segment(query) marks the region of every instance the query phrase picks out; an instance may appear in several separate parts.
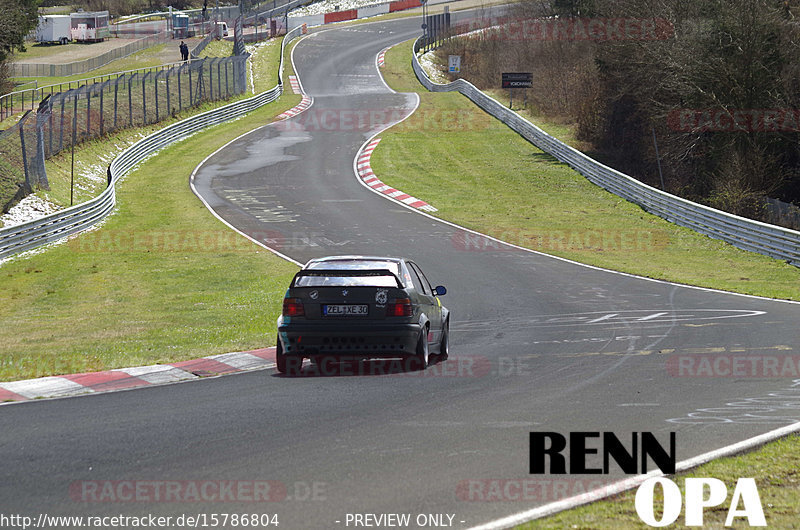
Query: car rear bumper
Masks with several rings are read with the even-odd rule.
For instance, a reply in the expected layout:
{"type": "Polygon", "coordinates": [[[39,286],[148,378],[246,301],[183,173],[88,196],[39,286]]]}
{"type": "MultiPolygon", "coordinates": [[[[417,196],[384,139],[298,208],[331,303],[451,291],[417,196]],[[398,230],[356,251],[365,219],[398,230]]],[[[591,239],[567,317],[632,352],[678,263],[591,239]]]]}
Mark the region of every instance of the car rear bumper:
{"type": "Polygon", "coordinates": [[[420,330],[419,324],[412,323],[384,324],[364,324],[339,322],[335,323],[320,323],[295,322],[279,325],[278,334],[282,343],[284,354],[307,357],[328,356],[358,358],[374,358],[407,357],[415,354],[420,330]]]}

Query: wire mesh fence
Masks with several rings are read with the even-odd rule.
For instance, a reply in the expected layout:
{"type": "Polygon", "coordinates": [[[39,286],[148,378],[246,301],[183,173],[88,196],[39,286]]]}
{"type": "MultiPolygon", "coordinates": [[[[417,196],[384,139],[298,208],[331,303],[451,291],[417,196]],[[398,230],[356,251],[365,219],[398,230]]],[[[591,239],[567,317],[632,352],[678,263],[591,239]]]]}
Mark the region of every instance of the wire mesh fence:
{"type": "Polygon", "coordinates": [[[233,55],[243,55],[246,53],[245,46],[243,26],[243,20],[241,16],[236,18],[234,25],[234,42],[233,55]]]}
{"type": "Polygon", "coordinates": [[[36,188],[49,188],[44,167],[44,159],[42,151],[42,137],[39,133],[38,112],[28,111],[14,126],[0,133],[0,207],[5,211],[12,203],[26,195],[36,188]]]}
{"type": "Polygon", "coordinates": [[[84,86],[54,95],[44,101],[37,112],[42,116],[45,158],[50,157],[70,145],[124,128],[137,127],[152,124],[207,101],[222,100],[245,92],[246,56],[233,56],[222,58],[208,58],[193,61],[172,69],[142,73],[138,72],[102,82],[84,86]]]}
{"type": "Polygon", "coordinates": [[[28,111],[19,122],[0,134],[0,206],[5,208],[18,193],[17,188],[24,192],[49,186],[43,161],[75,144],[126,128],[139,127],[159,122],[180,112],[208,101],[224,100],[246,92],[247,55],[199,59],[169,69],[130,73],[101,82],[82,86],[46,97],[39,105],[37,111],[28,111]]]}
{"type": "MultiPolygon", "coordinates": [[[[149,72],[156,72],[182,66],[182,62],[173,63],[108,74],[82,79],[66,81],[56,84],[13,92],[0,96],[0,122],[8,118],[12,118],[28,110],[36,110],[43,99],[49,96],[83,86],[108,81],[126,75],[138,74],[143,75],[149,72]]],[[[195,59],[199,57],[195,55],[191,56],[195,59]]]]}

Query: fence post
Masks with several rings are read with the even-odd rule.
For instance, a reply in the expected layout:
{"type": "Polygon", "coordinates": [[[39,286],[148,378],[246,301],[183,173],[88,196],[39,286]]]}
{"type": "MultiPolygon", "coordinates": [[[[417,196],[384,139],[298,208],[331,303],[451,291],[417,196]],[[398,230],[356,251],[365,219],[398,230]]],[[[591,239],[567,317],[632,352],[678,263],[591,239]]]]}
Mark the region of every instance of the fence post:
{"type": "Polygon", "coordinates": [[[47,97],[50,105],[50,111],[48,119],[49,120],[48,129],[48,152],[52,157],[53,147],[53,127],[54,127],[53,123],[52,100],[48,99],[53,95],[51,94],[47,97]]]}
{"type": "Polygon", "coordinates": [[[129,120],[129,126],[133,126],[132,119],[133,110],[132,105],[132,85],[133,77],[139,74],[131,74],[128,79],[128,86],[129,120]]]}
{"type": "Polygon", "coordinates": [[[215,59],[211,58],[213,59],[209,59],[209,66],[208,70],[209,78],[209,100],[213,100],[214,99],[213,92],[213,68],[215,59]]]}
{"type": "Polygon", "coordinates": [[[177,76],[178,108],[179,113],[182,109],[182,95],[181,78],[183,74],[183,65],[177,69],[177,76]]]}
{"type": "MultiPolygon", "coordinates": [[[[245,93],[247,90],[247,62],[246,57],[244,60],[240,60],[237,62],[239,71],[239,77],[238,75],[240,86],[239,93],[245,93]]],[[[282,81],[279,74],[278,84],[281,85],[282,81]]]]}
{"type": "Polygon", "coordinates": [[[86,93],[87,95],[87,104],[86,135],[88,138],[91,128],[90,108],[91,102],[91,88],[87,85],[83,85],[87,87],[86,93]]]}
{"type": "Polygon", "coordinates": [[[19,123],[19,128],[21,147],[21,153],[22,155],[24,172],[26,184],[31,190],[32,188],[30,181],[26,148],[24,130],[27,117],[30,112],[31,111],[27,111],[23,116],[19,123]]]}
{"type": "MultiPolygon", "coordinates": [[[[195,99],[198,104],[205,96],[205,89],[204,74],[205,64],[208,59],[203,58],[205,59],[201,59],[197,82],[197,86],[195,90],[195,99]]],[[[195,102],[193,99],[192,105],[194,106],[195,102]]]]}
{"type": "Polygon", "coordinates": [[[143,113],[142,111],[143,119],[143,124],[146,125],[147,123],[147,119],[146,114],[147,116],[146,93],[146,84],[147,76],[150,75],[150,71],[142,76],[142,85],[143,107],[143,113]]]}
{"type": "Polygon", "coordinates": [[[159,122],[159,107],[158,88],[159,76],[162,72],[160,71],[155,74],[154,80],[154,89],[155,103],[155,107],[156,115],[155,122],[159,122]]]}
{"type": "Polygon", "coordinates": [[[114,81],[114,112],[113,127],[116,131],[117,126],[118,110],[118,94],[119,76],[114,81]]]}
{"type": "Polygon", "coordinates": [[[63,150],[63,142],[64,124],[65,106],[65,102],[66,98],[62,92],[61,99],[60,121],[59,140],[59,151],[63,150]]]}
{"type": "Polygon", "coordinates": [[[171,94],[170,87],[170,80],[172,68],[166,71],[166,94],[167,112],[167,116],[170,116],[172,112],[171,109],[171,103],[170,98],[171,94]]]}
{"type": "Polygon", "coordinates": [[[40,103],[36,117],[36,139],[37,143],[36,156],[36,168],[38,175],[38,180],[37,184],[40,188],[49,189],[49,184],[46,173],[45,160],[45,154],[44,131],[45,123],[49,122],[52,115],[50,96],[46,96],[48,97],[40,103]]]}
{"type": "Polygon", "coordinates": [[[104,97],[105,87],[103,83],[100,88],[100,97],[99,106],[100,110],[99,114],[100,126],[100,136],[103,136],[104,132],[104,97]]]}

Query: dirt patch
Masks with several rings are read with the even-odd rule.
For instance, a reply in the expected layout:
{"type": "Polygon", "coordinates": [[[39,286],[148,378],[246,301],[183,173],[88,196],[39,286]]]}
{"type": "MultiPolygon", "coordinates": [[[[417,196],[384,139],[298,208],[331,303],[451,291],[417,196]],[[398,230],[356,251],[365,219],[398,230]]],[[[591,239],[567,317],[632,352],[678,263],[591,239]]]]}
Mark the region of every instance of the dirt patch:
{"type": "Polygon", "coordinates": [[[38,49],[41,46],[43,50],[53,51],[42,56],[16,61],[20,64],[60,64],[78,61],[98,56],[111,50],[119,48],[136,41],[138,39],[129,39],[116,38],[94,43],[73,43],[65,45],[38,45],[34,47],[38,49]]]}
{"type": "MultiPolygon", "coordinates": [[[[52,54],[16,61],[19,64],[62,64],[79,61],[98,56],[111,50],[122,47],[137,40],[133,39],[114,38],[98,43],[74,43],[66,45],[53,45],[47,46],[52,49],[52,54]]],[[[178,48],[180,40],[176,39],[168,42],[163,46],[157,44],[144,50],[150,50],[147,54],[147,62],[152,63],[164,64],[178,62],[182,59],[178,48]]],[[[198,37],[184,39],[190,49],[194,48],[202,39],[198,37]]],[[[133,53],[141,53],[141,50],[133,53]]]]}

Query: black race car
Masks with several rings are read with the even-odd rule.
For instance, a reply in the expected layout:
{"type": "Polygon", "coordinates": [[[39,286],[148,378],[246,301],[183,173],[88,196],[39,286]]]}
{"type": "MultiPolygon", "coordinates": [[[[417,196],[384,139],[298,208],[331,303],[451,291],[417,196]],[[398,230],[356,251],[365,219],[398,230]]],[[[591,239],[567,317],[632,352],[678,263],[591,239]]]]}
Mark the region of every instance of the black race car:
{"type": "Polygon", "coordinates": [[[449,343],[449,312],[438,299],[447,292],[443,286],[432,287],[418,266],[412,261],[402,258],[356,256],[334,256],[310,260],[294,277],[283,301],[282,315],[278,320],[278,335],[276,357],[278,371],[282,373],[298,373],[305,357],[319,364],[323,359],[352,360],[379,358],[405,358],[412,369],[425,369],[430,363],[447,358],[449,343]]]}

